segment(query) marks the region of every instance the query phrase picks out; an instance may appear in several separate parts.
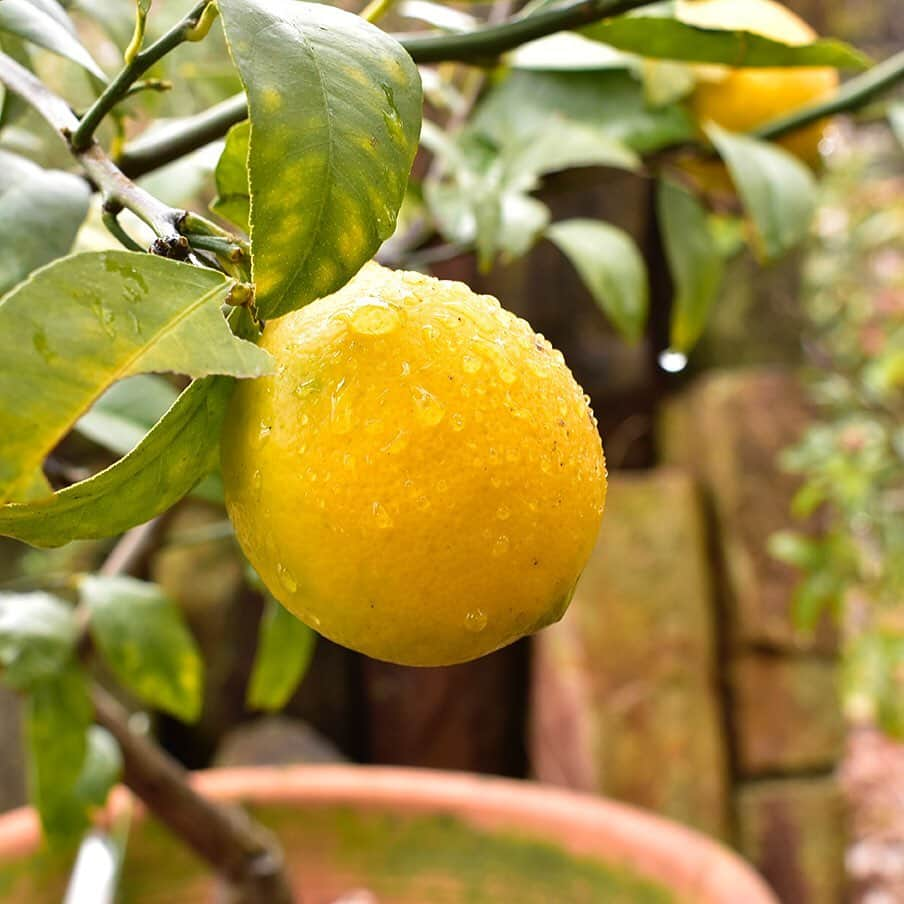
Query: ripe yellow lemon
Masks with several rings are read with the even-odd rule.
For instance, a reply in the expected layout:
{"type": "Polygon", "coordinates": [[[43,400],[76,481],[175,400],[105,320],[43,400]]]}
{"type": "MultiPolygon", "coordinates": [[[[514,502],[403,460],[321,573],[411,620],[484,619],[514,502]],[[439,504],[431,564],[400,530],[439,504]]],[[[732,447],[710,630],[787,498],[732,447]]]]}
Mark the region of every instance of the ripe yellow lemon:
{"type": "Polygon", "coordinates": [[[276,375],[238,383],[224,427],[222,461],[228,511],[245,554],[272,593],[298,617],[330,639],[374,657],[408,665],[444,665],[479,657],[562,617],[593,545],[605,505],[606,465],[593,413],[559,352],[490,296],[476,295],[465,285],[369,264],[341,291],[267,324],[260,343],[277,361],[276,375]]]}
{"type": "MultiPolygon", "coordinates": [[[[722,66],[697,66],[698,80],[690,99],[693,115],[698,123],[714,122],[731,131],[746,132],[834,93],[838,85],[838,75],[835,69],[826,67],[734,68],[722,66]]],[[[794,13],[773,0],[681,0],[676,14],[684,22],[706,28],[746,30],[790,45],[807,44],[818,37],[813,29],[794,13]]],[[[819,121],[780,138],[778,143],[809,165],[814,166],[819,160],[818,146],[826,127],[826,121],[819,121]]],[[[730,182],[721,164],[689,159],[685,168],[704,186],[719,191],[730,190],[730,182]]]]}

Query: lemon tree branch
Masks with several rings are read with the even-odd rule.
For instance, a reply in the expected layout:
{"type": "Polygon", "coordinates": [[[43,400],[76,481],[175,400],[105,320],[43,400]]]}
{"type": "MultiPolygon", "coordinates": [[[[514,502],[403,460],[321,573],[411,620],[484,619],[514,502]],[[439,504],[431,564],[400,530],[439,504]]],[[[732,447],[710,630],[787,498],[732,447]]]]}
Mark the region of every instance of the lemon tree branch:
{"type": "Polygon", "coordinates": [[[127,54],[127,62],[82,117],[71,134],[71,145],[75,151],[85,150],[91,143],[95,132],[101,121],[117,103],[127,96],[134,83],[153,65],[181,43],[195,39],[196,30],[209,23],[211,16],[210,10],[216,10],[211,0],[202,0],[182,19],[156,41],[144,50],[127,54]]]}
{"type": "Polygon", "coordinates": [[[846,82],[830,97],[768,123],[754,131],[753,135],[766,140],[773,140],[827,116],[857,109],[904,79],[904,51],[900,51],[862,74],[846,82]]]}

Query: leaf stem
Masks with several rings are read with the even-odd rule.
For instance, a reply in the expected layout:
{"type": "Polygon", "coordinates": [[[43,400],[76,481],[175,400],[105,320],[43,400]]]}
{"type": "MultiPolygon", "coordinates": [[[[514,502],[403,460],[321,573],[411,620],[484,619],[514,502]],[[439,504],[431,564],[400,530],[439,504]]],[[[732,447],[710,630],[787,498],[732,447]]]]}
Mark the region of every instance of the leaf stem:
{"type": "MultiPolygon", "coordinates": [[[[192,39],[193,32],[202,20],[212,0],[201,0],[191,11],[156,41],[145,49],[135,52],[135,48],[130,45],[130,52],[126,57],[126,63],[82,117],[77,126],[72,132],[70,142],[73,149],[77,152],[83,151],[92,143],[94,134],[101,121],[128,93],[133,83],[155,63],[181,43],[192,39]]],[[[135,39],[140,40],[143,35],[143,27],[136,26],[135,39]]]]}
{"type": "Polygon", "coordinates": [[[106,204],[104,204],[102,215],[102,220],[108,231],[115,238],[128,250],[137,251],[145,251],[125,230],[119,222],[116,212],[106,204]]]}
{"type": "Polygon", "coordinates": [[[395,4],[396,0],[371,0],[360,13],[360,17],[371,23],[375,23],[385,15],[395,4]]]}

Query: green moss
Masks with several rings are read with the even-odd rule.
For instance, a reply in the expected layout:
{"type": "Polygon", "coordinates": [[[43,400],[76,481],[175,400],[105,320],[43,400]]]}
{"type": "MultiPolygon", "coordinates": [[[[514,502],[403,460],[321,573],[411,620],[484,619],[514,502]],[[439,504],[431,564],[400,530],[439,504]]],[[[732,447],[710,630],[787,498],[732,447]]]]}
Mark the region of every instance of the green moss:
{"type": "MultiPolygon", "coordinates": [[[[521,835],[474,830],[450,815],[403,816],[385,812],[333,807],[301,811],[272,807],[255,809],[255,815],[276,831],[290,855],[293,874],[301,890],[307,888],[313,900],[331,900],[344,890],[365,886],[380,899],[401,904],[497,904],[508,901],[528,904],[679,904],[675,894],[622,868],[582,857],[574,857],[552,843],[521,835]]],[[[162,827],[152,822],[139,827],[129,842],[120,904],[178,904],[209,899],[209,879],[203,865],[162,827]]],[[[58,904],[66,870],[57,863],[52,871],[44,854],[11,866],[0,864],[0,899],[6,904],[58,904]]]]}

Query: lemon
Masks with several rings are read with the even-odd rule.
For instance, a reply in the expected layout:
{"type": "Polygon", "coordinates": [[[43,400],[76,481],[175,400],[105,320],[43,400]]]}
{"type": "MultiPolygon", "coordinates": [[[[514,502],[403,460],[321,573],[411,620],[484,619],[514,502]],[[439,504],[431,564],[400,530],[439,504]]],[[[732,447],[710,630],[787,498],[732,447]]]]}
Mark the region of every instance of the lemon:
{"type": "Polygon", "coordinates": [[[593,413],[560,354],[525,322],[463,284],[368,265],[341,291],[265,325],[260,343],[278,362],[275,375],[238,384],[227,417],[221,448],[227,508],[244,553],[272,593],[297,616],[327,638],[376,658],[411,665],[446,665],[481,656],[562,617],[593,545],[604,507],[607,471],[593,413]]]}
{"type": "MultiPolygon", "coordinates": [[[[695,118],[701,125],[711,121],[731,131],[746,132],[834,93],[839,83],[836,69],[825,67],[734,68],[722,66],[699,66],[694,68],[699,78],[689,101],[695,118]]],[[[746,30],[790,45],[811,43],[817,36],[813,29],[794,13],[773,0],[680,0],[676,14],[683,22],[705,28],[746,30]]],[[[815,166],[819,159],[819,145],[826,128],[826,121],[818,121],[784,136],[777,142],[810,166],[815,166]]],[[[701,186],[723,192],[730,191],[730,182],[721,164],[689,159],[683,165],[701,186]]]]}

